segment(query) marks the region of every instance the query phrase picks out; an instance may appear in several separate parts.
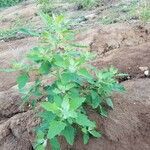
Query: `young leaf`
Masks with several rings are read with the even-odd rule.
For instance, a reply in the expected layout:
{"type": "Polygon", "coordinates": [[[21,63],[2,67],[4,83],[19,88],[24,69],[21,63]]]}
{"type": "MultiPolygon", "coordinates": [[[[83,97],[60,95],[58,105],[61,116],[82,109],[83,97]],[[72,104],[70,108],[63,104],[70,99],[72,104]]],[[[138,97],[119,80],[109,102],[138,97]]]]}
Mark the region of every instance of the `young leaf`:
{"type": "Polygon", "coordinates": [[[104,107],[100,106],[99,109],[100,107],[100,114],[104,117],[108,117],[108,113],[104,107]]]}
{"type": "Polygon", "coordinates": [[[76,123],[82,126],[87,126],[88,127],[95,128],[95,123],[89,120],[87,116],[83,114],[79,113],[78,114],[78,115],[76,119],[76,123]]]}
{"type": "Polygon", "coordinates": [[[64,122],[60,121],[52,121],[50,124],[47,137],[50,139],[54,139],[53,138],[58,135],[65,129],[66,125],[64,122]]]}
{"type": "Polygon", "coordinates": [[[54,64],[58,66],[59,67],[64,67],[62,68],[66,67],[64,65],[64,59],[59,55],[55,55],[54,60],[54,64]]]}
{"type": "Polygon", "coordinates": [[[84,103],[85,99],[85,98],[80,97],[82,98],[79,97],[77,97],[73,99],[70,101],[70,107],[72,110],[76,110],[78,108],[84,103]]]}
{"type": "Polygon", "coordinates": [[[90,79],[90,80],[94,78],[90,75],[90,74],[85,68],[81,68],[78,73],[80,75],[86,78],[86,79],[90,79]]]}
{"type": "Polygon", "coordinates": [[[51,147],[52,145],[52,150],[61,150],[60,144],[57,138],[55,137],[51,139],[50,141],[51,147]]]}
{"type": "Polygon", "coordinates": [[[109,98],[107,98],[106,101],[107,105],[113,109],[114,105],[113,107],[113,103],[111,99],[109,98]]]}
{"type": "Polygon", "coordinates": [[[75,129],[70,125],[66,127],[65,130],[62,131],[62,135],[66,138],[67,142],[71,145],[73,145],[75,136],[75,129]]]}
{"type": "Polygon", "coordinates": [[[63,101],[60,95],[54,95],[54,98],[53,99],[57,106],[60,107],[61,107],[62,101],[63,101]]]}
{"type": "Polygon", "coordinates": [[[92,135],[97,138],[100,138],[102,135],[98,132],[96,130],[92,130],[90,131],[89,131],[91,135],[92,135]]]}
{"type": "Polygon", "coordinates": [[[117,83],[113,85],[113,91],[120,92],[124,92],[125,90],[124,86],[120,84],[117,83]]]}
{"type": "Polygon", "coordinates": [[[99,106],[100,102],[100,98],[96,91],[92,90],[91,92],[92,102],[92,106],[93,108],[97,108],[99,106]]]}
{"type": "Polygon", "coordinates": [[[86,135],[84,132],[83,136],[83,140],[84,144],[88,144],[89,138],[89,134],[87,133],[86,135]]]}
{"type": "Polygon", "coordinates": [[[29,80],[29,75],[26,73],[21,74],[17,79],[17,82],[19,89],[22,89],[26,84],[29,80]]]}
{"type": "Polygon", "coordinates": [[[21,28],[20,31],[21,32],[27,35],[33,36],[37,36],[37,38],[40,34],[25,28],[21,28]]]}
{"type": "Polygon", "coordinates": [[[53,112],[54,114],[58,114],[60,109],[59,108],[56,104],[57,103],[44,102],[41,103],[42,108],[46,109],[45,110],[53,112]]]}
{"type": "Polygon", "coordinates": [[[43,62],[40,67],[39,70],[40,73],[43,74],[48,74],[50,70],[51,66],[51,64],[47,61],[48,62],[43,62]]]}

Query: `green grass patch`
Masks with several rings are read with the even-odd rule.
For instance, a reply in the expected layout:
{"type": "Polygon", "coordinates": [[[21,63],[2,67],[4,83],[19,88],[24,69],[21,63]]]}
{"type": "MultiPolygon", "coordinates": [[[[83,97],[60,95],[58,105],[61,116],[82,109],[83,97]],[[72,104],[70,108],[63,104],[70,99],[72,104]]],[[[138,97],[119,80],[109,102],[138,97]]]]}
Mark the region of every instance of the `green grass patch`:
{"type": "Polygon", "coordinates": [[[6,28],[4,28],[0,29],[0,40],[7,40],[5,41],[12,39],[17,39],[22,37],[23,36],[20,31],[22,28],[33,28],[33,26],[30,22],[26,22],[26,21],[20,18],[17,18],[12,24],[10,27],[6,28]]]}
{"type": "Polygon", "coordinates": [[[102,24],[110,24],[118,22],[122,22],[134,20],[140,20],[145,22],[149,22],[150,20],[150,2],[149,4],[148,0],[141,1],[139,0],[134,0],[128,3],[124,2],[119,2],[121,3],[116,6],[113,6],[112,8],[108,10],[108,12],[103,15],[104,16],[100,18],[99,21],[102,24]]]}
{"type": "Polygon", "coordinates": [[[0,7],[7,7],[15,5],[24,0],[0,0],[0,7]]]}

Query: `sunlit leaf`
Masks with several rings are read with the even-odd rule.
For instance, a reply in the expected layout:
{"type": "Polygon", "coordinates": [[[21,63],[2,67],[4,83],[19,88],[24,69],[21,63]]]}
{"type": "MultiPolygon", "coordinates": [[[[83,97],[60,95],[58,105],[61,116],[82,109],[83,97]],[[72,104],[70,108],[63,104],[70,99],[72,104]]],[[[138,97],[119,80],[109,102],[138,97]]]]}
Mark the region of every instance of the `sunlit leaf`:
{"type": "Polygon", "coordinates": [[[65,129],[66,125],[64,122],[60,121],[52,121],[50,124],[48,132],[48,135],[47,135],[49,139],[53,139],[54,137],[58,135],[65,129]]]}

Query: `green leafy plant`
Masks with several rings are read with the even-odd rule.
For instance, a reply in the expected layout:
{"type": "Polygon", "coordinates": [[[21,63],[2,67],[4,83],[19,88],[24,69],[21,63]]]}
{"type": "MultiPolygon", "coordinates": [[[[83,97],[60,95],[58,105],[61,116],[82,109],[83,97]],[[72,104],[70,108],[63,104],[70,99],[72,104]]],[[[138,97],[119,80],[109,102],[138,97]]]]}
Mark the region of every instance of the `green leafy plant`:
{"type": "Polygon", "coordinates": [[[1,0],[0,3],[0,7],[5,7],[12,6],[24,0],[1,0]]]}
{"type": "Polygon", "coordinates": [[[54,8],[53,9],[54,6],[53,5],[54,1],[52,0],[37,0],[37,3],[42,11],[46,13],[51,13],[54,8]]]}
{"type": "Polygon", "coordinates": [[[103,16],[99,18],[99,22],[102,24],[110,24],[120,22],[126,22],[134,19],[135,20],[141,20],[145,22],[149,22],[150,20],[150,5],[149,0],[133,0],[128,2],[122,1],[118,2],[118,5],[112,7],[107,10],[107,13],[104,13],[104,15],[101,15],[103,16]]]}
{"type": "MultiPolygon", "coordinates": [[[[74,43],[74,31],[69,30],[68,23],[63,16],[50,16],[46,14],[42,14],[41,16],[45,26],[44,31],[41,33],[33,34],[38,36],[40,40],[39,46],[31,49],[27,56],[28,63],[24,63],[25,61],[17,63],[14,63],[12,70],[18,70],[21,72],[17,79],[19,90],[22,94],[23,102],[29,104],[37,111],[37,105],[42,107],[42,111],[38,114],[41,118],[41,123],[36,130],[37,132],[36,142],[34,146],[35,150],[45,150],[48,141],[54,149],[60,149],[58,137],[63,136],[70,145],[73,145],[76,135],[79,130],[83,133],[83,143],[87,144],[90,137],[92,136],[97,138],[101,137],[101,133],[97,131],[95,122],[88,117],[88,109],[92,109],[99,113],[103,118],[108,116],[107,108],[113,108],[113,103],[111,97],[110,97],[113,91],[124,91],[124,89],[116,80],[117,76],[122,75],[117,73],[117,70],[112,67],[108,69],[98,70],[94,67],[90,65],[89,61],[94,57],[91,53],[87,51],[87,47],[80,45],[74,43]],[[29,85],[26,84],[30,81],[30,72],[34,72],[35,76],[35,81],[29,85]]],[[[26,29],[22,29],[22,32],[29,33],[26,29]]]]}
{"type": "Polygon", "coordinates": [[[24,27],[25,28],[29,28],[29,26],[31,30],[33,27],[35,31],[36,27],[34,27],[34,26],[31,22],[27,22],[19,17],[20,18],[17,18],[13,21],[15,22],[12,22],[11,26],[7,28],[4,28],[0,29],[0,40],[4,40],[8,41],[6,40],[17,39],[23,37],[24,35],[20,33],[20,29],[24,27]]]}

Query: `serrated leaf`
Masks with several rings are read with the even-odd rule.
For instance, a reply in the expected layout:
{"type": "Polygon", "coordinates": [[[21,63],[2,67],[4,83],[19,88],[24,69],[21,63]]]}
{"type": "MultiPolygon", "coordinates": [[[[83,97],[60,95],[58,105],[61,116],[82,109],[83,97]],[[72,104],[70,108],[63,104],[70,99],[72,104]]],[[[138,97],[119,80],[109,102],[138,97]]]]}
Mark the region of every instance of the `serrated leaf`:
{"type": "Polygon", "coordinates": [[[83,142],[84,144],[88,144],[89,140],[89,134],[85,134],[84,132],[83,137],[83,142]]]}
{"type": "Polygon", "coordinates": [[[108,117],[108,113],[104,107],[100,106],[99,109],[100,107],[100,114],[104,117],[108,117]]]}
{"type": "Polygon", "coordinates": [[[50,140],[50,143],[52,147],[52,150],[61,150],[60,144],[57,138],[55,136],[54,138],[50,140]]]}
{"type": "Polygon", "coordinates": [[[100,98],[96,91],[92,90],[91,92],[92,102],[92,106],[93,108],[97,108],[99,106],[100,102],[100,98]]]}
{"type": "Polygon", "coordinates": [[[62,131],[62,135],[65,137],[67,142],[71,145],[73,145],[75,136],[75,130],[72,126],[68,126],[65,128],[66,129],[62,131]]]}
{"type": "Polygon", "coordinates": [[[92,135],[97,138],[100,138],[102,135],[98,132],[96,130],[92,130],[90,131],[89,131],[91,135],[92,135]]]}
{"type": "Polygon", "coordinates": [[[50,122],[54,120],[56,116],[51,112],[49,111],[45,111],[43,112],[42,112],[38,115],[46,122],[50,122]]]}
{"type": "Polygon", "coordinates": [[[45,110],[53,112],[54,114],[58,114],[60,110],[60,108],[55,104],[57,103],[44,102],[41,103],[42,108],[46,109],[45,110]]]}
{"type": "Polygon", "coordinates": [[[113,103],[111,99],[109,98],[107,98],[106,101],[107,105],[113,109],[114,105],[113,107],[113,103]]]}
{"type": "Polygon", "coordinates": [[[43,132],[39,130],[37,133],[37,136],[36,134],[37,139],[44,139],[44,133],[43,132]]]}
{"type": "Polygon", "coordinates": [[[61,112],[63,116],[64,119],[68,118],[70,116],[69,111],[70,106],[69,101],[68,99],[64,99],[61,106],[62,110],[61,112]]]}
{"type": "Polygon", "coordinates": [[[92,80],[90,79],[94,79],[93,78],[90,74],[85,68],[81,68],[78,72],[78,74],[86,78],[92,80]]]}
{"type": "Polygon", "coordinates": [[[21,74],[17,79],[17,83],[20,90],[21,89],[26,85],[29,80],[29,75],[26,73],[21,74]]]}
{"type": "Polygon", "coordinates": [[[74,99],[70,100],[70,107],[72,110],[76,110],[78,108],[85,102],[85,98],[80,97],[82,98],[78,97],[75,97],[77,98],[72,98],[74,99]]]}
{"type": "Polygon", "coordinates": [[[83,114],[79,113],[77,114],[76,123],[78,124],[84,127],[84,126],[94,128],[95,127],[95,123],[89,120],[87,116],[83,114]]]}
{"type": "Polygon", "coordinates": [[[59,55],[55,55],[54,60],[54,64],[60,67],[64,67],[62,68],[66,67],[64,65],[64,59],[59,55]]]}
{"type": "Polygon", "coordinates": [[[62,98],[58,95],[54,95],[54,99],[53,97],[54,102],[58,105],[57,106],[61,107],[62,101],[63,101],[62,98]]]}
{"type": "Polygon", "coordinates": [[[60,121],[52,121],[50,124],[48,133],[47,137],[50,139],[52,139],[56,136],[58,135],[65,129],[66,125],[64,122],[60,121]]]}
{"type": "Polygon", "coordinates": [[[48,62],[43,62],[40,67],[39,70],[40,73],[43,74],[48,74],[50,70],[51,66],[51,64],[47,61],[48,62]]]}

